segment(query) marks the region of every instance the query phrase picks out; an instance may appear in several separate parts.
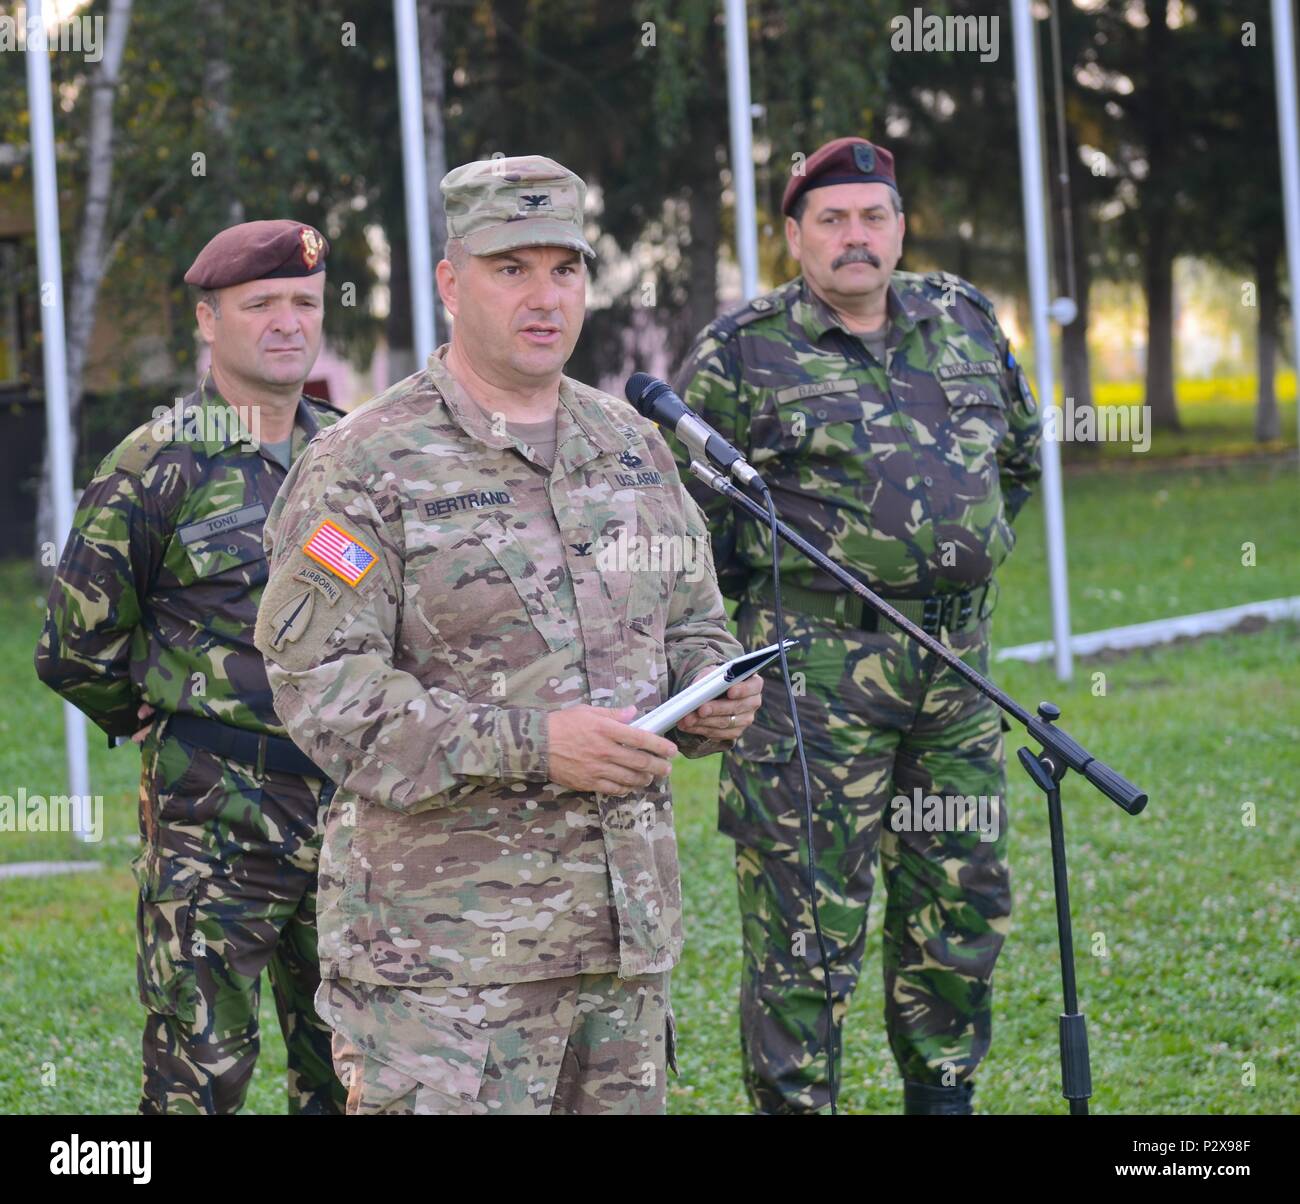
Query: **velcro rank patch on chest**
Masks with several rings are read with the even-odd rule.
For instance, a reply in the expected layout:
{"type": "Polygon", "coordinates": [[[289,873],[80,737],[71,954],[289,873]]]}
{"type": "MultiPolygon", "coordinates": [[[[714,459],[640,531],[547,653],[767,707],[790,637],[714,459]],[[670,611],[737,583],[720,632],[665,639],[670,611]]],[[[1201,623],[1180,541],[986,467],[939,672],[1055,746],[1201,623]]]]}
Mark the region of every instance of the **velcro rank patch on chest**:
{"type": "Polygon", "coordinates": [[[446,514],[480,509],[514,505],[513,499],[509,492],[502,490],[476,490],[458,495],[422,502],[421,507],[425,518],[439,517],[446,514]]]}
{"type": "Polygon", "coordinates": [[[1000,370],[1000,366],[996,360],[944,364],[935,367],[935,375],[941,380],[949,380],[977,376],[997,376],[1000,370]]]}
{"type": "Polygon", "coordinates": [[[267,516],[267,507],[259,502],[236,510],[223,513],[179,527],[176,532],[183,545],[187,546],[195,542],[226,531],[264,521],[267,516]]]}
{"type": "Polygon", "coordinates": [[[812,382],[784,388],[777,391],[776,400],[778,404],[794,400],[801,400],[813,397],[842,392],[856,391],[857,383],[850,379],[836,379],[817,382],[812,382]]]}

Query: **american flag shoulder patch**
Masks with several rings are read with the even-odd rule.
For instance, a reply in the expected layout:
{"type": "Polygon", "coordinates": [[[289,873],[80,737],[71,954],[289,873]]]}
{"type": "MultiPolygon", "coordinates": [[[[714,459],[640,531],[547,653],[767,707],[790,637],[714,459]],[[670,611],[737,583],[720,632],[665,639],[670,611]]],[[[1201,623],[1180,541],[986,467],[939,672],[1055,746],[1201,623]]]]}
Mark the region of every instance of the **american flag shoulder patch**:
{"type": "Polygon", "coordinates": [[[352,586],[357,586],[377,560],[376,554],[358,540],[327,519],[322,522],[303,547],[303,551],[312,559],[352,586]]]}

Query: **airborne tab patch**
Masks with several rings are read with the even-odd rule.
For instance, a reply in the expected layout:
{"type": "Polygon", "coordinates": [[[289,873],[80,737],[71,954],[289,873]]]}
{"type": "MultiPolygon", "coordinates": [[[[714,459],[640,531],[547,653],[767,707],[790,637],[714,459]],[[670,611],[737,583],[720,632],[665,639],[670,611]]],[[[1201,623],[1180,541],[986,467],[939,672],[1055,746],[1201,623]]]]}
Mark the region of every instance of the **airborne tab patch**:
{"type": "Polygon", "coordinates": [[[293,574],[293,580],[313,586],[317,590],[325,597],[329,605],[334,605],[342,595],[341,587],[324,572],[317,568],[305,565],[293,574]]]}
{"type": "Polygon", "coordinates": [[[369,548],[330,521],[323,521],[304,546],[303,552],[353,587],[357,586],[378,559],[369,548]]]}

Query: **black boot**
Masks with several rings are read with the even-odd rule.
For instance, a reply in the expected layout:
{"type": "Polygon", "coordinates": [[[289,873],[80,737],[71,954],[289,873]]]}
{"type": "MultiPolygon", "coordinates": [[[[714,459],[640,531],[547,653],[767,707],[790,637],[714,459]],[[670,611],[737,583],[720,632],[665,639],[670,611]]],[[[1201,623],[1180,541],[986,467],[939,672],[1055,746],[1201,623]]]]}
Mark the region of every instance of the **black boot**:
{"type": "Polygon", "coordinates": [[[913,1082],[904,1080],[904,1115],[969,1115],[973,1113],[972,1098],[975,1084],[967,1082],[954,1086],[938,1086],[913,1082]]]}

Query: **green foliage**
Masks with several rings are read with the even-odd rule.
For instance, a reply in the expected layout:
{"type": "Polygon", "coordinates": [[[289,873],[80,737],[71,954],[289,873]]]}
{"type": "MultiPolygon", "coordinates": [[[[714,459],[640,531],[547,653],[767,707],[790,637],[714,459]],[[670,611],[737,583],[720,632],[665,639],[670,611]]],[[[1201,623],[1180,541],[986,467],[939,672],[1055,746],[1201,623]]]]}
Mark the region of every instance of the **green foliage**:
{"type": "Polygon", "coordinates": [[[884,117],[897,59],[889,47],[889,19],[898,6],[877,0],[828,0],[815,6],[785,0],[764,0],[750,5],[752,100],[763,107],[755,123],[755,145],[766,152],[755,171],[760,225],[766,235],[759,245],[763,272],[776,283],[794,276],[798,269],[786,252],[781,205],[784,190],[796,165],[827,141],[853,135],[871,138],[891,146],[884,117]]]}
{"type": "Polygon", "coordinates": [[[1261,252],[1280,261],[1284,248],[1283,216],[1275,80],[1271,65],[1270,29],[1264,11],[1257,12],[1255,45],[1243,44],[1243,16],[1253,15],[1239,5],[1219,0],[1200,0],[1196,22],[1188,27],[1180,48],[1180,72],[1193,92],[1189,117],[1196,132],[1196,150],[1184,169],[1194,186],[1194,201],[1198,214],[1193,224],[1198,249],[1233,267],[1254,271],[1261,252]],[[1247,179],[1250,187],[1236,186],[1247,179]]]}
{"type": "MultiPolygon", "coordinates": [[[[112,295],[130,299],[126,325],[165,335],[183,377],[193,356],[193,297],[181,277],[212,234],[231,223],[231,203],[241,204],[245,220],[290,216],[321,227],[332,242],[329,264],[329,334],[334,344],[364,359],[372,346],[377,328],[366,303],[374,285],[364,227],[375,220],[374,165],[384,154],[374,129],[393,127],[384,112],[395,113],[391,73],[392,20],[385,6],[363,6],[356,48],[341,45],[343,23],[357,18],[356,6],[339,3],[263,5],[255,0],[225,0],[223,29],[205,28],[205,13],[184,0],[155,0],[134,4],[114,111],[116,155],[108,228],[112,295]],[[213,123],[212,97],[204,92],[205,68],[218,53],[228,64],[229,137],[223,140],[213,123]],[[357,304],[339,306],[339,288],[347,280],[356,284],[357,304]]],[[[50,55],[57,107],[65,271],[75,260],[87,163],[90,66],[75,54],[50,55]]],[[[5,104],[5,140],[26,141],[25,104],[5,104]]],[[[0,95],[7,101],[25,101],[21,72],[5,73],[0,95]]]]}
{"type": "MultiPolygon", "coordinates": [[[[132,229],[118,285],[147,295],[162,282],[175,318],[172,344],[182,362],[191,353],[192,297],[180,280],[196,253],[216,231],[230,224],[232,201],[242,206],[244,220],[289,216],[320,227],[331,241],[328,275],[328,331],[332,342],[361,356],[369,352],[377,329],[365,306],[373,284],[365,234],[375,193],[370,178],[377,140],[355,117],[386,76],[392,31],[380,12],[357,23],[357,47],[342,45],[343,21],[356,19],[355,7],[338,3],[265,5],[249,0],[226,0],[224,29],[196,28],[194,7],[183,0],[160,0],[135,7],[117,105],[121,138],[113,226],[132,229]],[[204,92],[206,57],[217,53],[228,62],[229,138],[223,141],[213,123],[213,98],[204,92]],[[340,286],[355,283],[358,305],[338,305],[340,286]]],[[[76,223],[65,223],[65,232],[75,235],[76,223]]]]}
{"type": "MultiPolygon", "coordinates": [[[[329,338],[364,363],[378,331],[369,303],[378,288],[366,232],[380,227],[400,259],[406,244],[391,5],[383,3],[234,0],[197,7],[188,0],[142,0],[134,5],[117,105],[118,153],[109,225],[119,329],[163,334],[184,375],[192,355],[192,297],[180,282],[186,267],[239,200],[246,218],[293,215],[322,227],[331,239],[329,338]],[[211,78],[213,61],[226,62],[229,133],[223,136],[211,78]],[[342,283],[355,284],[356,305],[338,304],[342,283]],[[207,155],[207,175],[194,175],[196,153],[207,155]],[[207,25],[214,10],[225,14],[221,29],[207,25]]],[[[599,374],[618,369],[627,321],[646,316],[666,335],[672,360],[713,310],[713,265],[731,254],[733,214],[722,205],[729,153],[723,5],[703,0],[439,0],[445,26],[447,163],[498,153],[541,152],[583,173],[600,193],[599,227],[621,253],[642,246],[635,266],[615,254],[595,265],[596,279],[612,317],[594,325],[580,357],[599,374]],[[637,315],[646,282],[655,284],[656,312],[637,315]]],[[[986,64],[977,53],[895,51],[890,20],[912,10],[880,0],[749,0],[748,17],[762,271],[774,282],[791,275],[778,207],[795,156],[844,133],[866,134],[895,149],[910,229],[905,267],[947,267],[996,290],[1019,292],[1024,270],[1012,38],[1006,8],[964,0],[926,6],[927,15],[1000,16],[999,57],[986,64]]],[[[1097,0],[1086,7],[1060,3],[1071,169],[1083,184],[1094,273],[1138,277],[1152,205],[1167,213],[1176,251],[1214,256],[1235,267],[1256,263],[1260,246],[1280,248],[1276,131],[1266,11],[1215,0],[1179,6],[1166,48],[1155,56],[1142,17],[1146,0],[1097,0]],[[1257,46],[1242,46],[1242,16],[1257,21],[1257,46]],[[1107,156],[1106,174],[1094,175],[1084,150],[1107,156]]],[[[87,149],[88,67],[77,55],[53,55],[66,266],[78,236],[87,149]]],[[[0,138],[21,147],[28,137],[23,72],[0,75],[0,138]]],[[[1046,117],[1054,117],[1047,25],[1036,23],[1046,117]]],[[[393,297],[393,337],[406,336],[404,295],[393,297]]],[[[21,161],[10,182],[20,196],[29,182],[21,161]]]]}

